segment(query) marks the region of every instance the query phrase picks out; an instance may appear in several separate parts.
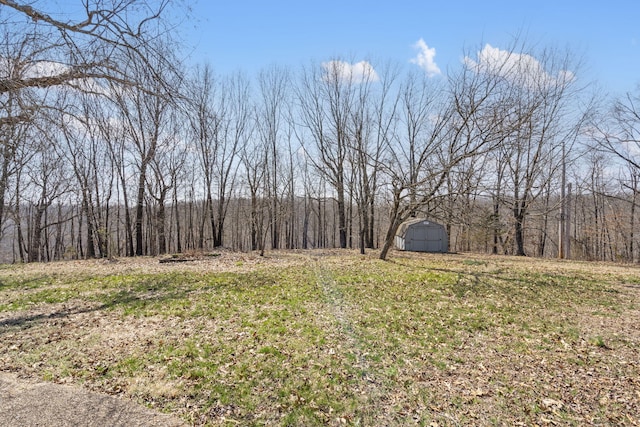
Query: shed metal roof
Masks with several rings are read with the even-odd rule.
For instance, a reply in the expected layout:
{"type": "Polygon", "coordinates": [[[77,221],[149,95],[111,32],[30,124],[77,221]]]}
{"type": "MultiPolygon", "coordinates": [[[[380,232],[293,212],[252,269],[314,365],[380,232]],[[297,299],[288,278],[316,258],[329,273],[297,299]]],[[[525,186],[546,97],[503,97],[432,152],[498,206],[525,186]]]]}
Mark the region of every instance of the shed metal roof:
{"type": "Polygon", "coordinates": [[[425,218],[416,218],[414,219],[408,220],[401,224],[396,233],[396,236],[404,237],[408,228],[415,224],[421,223],[425,223],[425,225],[432,225],[435,227],[442,227],[442,225],[429,220],[425,218]]]}

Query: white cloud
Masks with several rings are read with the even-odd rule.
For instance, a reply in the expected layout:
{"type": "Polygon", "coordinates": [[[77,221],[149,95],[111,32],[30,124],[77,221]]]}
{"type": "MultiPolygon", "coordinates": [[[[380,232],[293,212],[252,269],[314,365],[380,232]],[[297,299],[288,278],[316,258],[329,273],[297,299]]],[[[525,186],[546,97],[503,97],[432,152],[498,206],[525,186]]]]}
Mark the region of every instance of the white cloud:
{"type": "Polygon", "coordinates": [[[341,81],[353,83],[374,82],[379,80],[379,77],[371,64],[367,61],[363,61],[353,64],[347,62],[336,60],[322,63],[322,67],[324,68],[324,79],[329,80],[336,78],[341,81]]]}
{"type": "MultiPolygon", "coordinates": [[[[15,74],[15,59],[4,57],[0,57],[0,78],[11,79],[27,79],[50,78],[64,75],[71,72],[72,68],[68,65],[59,62],[43,60],[37,60],[30,62],[22,62],[21,68],[17,74],[15,74]]],[[[108,88],[98,80],[91,77],[79,78],[67,80],[65,86],[70,86],[83,91],[98,94],[106,95],[110,93],[108,88]]],[[[51,88],[57,88],[65,85],[55,85],[51,88]]]]}
{"type": "Polygon", "coordinates": [[[21,61],[14,58],[1,56],[0,59],[0,75],[2,78],[13,79],[24,79],[45,77],[54,77],[58,75],[63,74],[69,71],[69,67],[66,65],[59,62],[40,60],[36,60],[31,62],[21,61]]]}
{"type": "Polygon", "coordinates": [[[434,57],[435,59],[436,52],[435,48],[430,48],[421,37],[413,46],[413,48],[419,51],[416,57],[411,59],[410,62],[415,64],[422,68],[426,72],[429,77],[433,77],[442,73],[440,69],[435,62],[434,57]]]}
{"type": "Polygon", "coordinates": [[[58,62],[48,61],[35,61],[26,65],[24,69],[24,78],[52,77],[63,74],[69,71],[70,68],[66,65],[58,62]]]}
{"type": "Polygon", "coordinates": [[[485,73],[500,76],[521,84],[526,87],[547,87],[556,84],[565,84],[573,80],[575,76],[571,71],[565,70],[559,71],[556,76],[549,74],[535,57],[527,54],[517,53],[493,47],[487,43],[484,48],[477,53],[477,61],[467,56],[463,60],[464,64],[470,69],[474,70],[479,73],[485,73]]]}

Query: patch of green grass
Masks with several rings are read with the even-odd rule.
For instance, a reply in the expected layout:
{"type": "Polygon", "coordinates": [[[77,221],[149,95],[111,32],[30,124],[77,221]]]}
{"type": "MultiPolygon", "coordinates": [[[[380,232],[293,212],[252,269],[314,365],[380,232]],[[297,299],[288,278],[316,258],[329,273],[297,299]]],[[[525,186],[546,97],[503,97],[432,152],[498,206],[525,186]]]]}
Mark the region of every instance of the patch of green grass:
{"type": "MultiPolygon", "coordinates": [[[[111,371],[111,375],[118,375],[132,377],[140,373],[144,369],[145,363],[141,358],[133,356],[129,356],[121,360],[112,367],[111,371]]],[[[103,374],[107,371],[106,367],[102,365],[98,365],[96,370],[99,374],[103,374]]]]}
{"type": "Polygon", "coordinates": [[[601,336],[597,336],[593,338],[592,337],[591,342],[592,344],[600,348],[608,349],[609,348],[607,344],[605,342],[603,337],[601,336]]]}
{"type": "Polygon", "coordinates": [[[472,266],[483,266],[488,265],[488,262],[487,261],[477,260],[473,260],[469,259],[467,260],[463,260],[462,263],[463,265],[472,266]]]}
{"type": "Polygon", "coordinates": [[[52,304],[65,302],[80,296],[81,290],[74,286],[72,282],[66,281],[57,277],[42,276],[43,277],[5,281],[2,291],[5,296],[0,304],[0,312],[5,311],[13,311],[22,310],[31,306],[39,304],[52,304]]]}

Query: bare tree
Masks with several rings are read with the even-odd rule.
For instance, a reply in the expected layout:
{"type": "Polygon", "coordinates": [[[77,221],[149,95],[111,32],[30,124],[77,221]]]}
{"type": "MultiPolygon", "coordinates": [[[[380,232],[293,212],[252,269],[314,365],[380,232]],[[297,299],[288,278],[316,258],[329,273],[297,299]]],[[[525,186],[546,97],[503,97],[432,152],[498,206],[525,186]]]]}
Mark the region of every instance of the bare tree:
{"type": "Polygon", "coordinates": [[[249,144],[242,148],[241,153],[241,158],[246,176],[246,183],[248,188],[250,201],[250,247],[252,251],[259,250],[263,252],[264,246],[265,210],[265,201],[268,201],[265,190],[268,190],[265,185],[266,181],[265,176],[267,172],[269,153],[269,147],[261,143],[249,144]]]}
{"type": "Polygon", "coordinates": [[[507,164],[508,170],[507,177],[511,191],[510,195],[515,229],[516,255],[525,255],[525,223],[531,204],[543,193],[547,183],[560,169],[563,161],[562,150],[563,144],[570,144],[580,121],[580,113],[575,107],[577,88],[575,75],[568,70],[575,65],[570,59],[569,55],[561,56],[552,51],[544,51],[536,56],[505,51],[505,60],[509,67],[500,73],[513,96],[510,109],[507,114],[519,126],[512,126],[505,141],[508,148],[507,164]]]}
{"type": "Polygon", "coordinates": [[[427,80],[416,75],[409,75],[400,91],[400,121],[403,126],[397,130],[393,138],[386,141],[385,153],[379,166],[387,178],[387,186],[391,194],[390,202],[389,223],[380,256],[384,260],[394,241],[397,230],[403,222],[429,203],[445,181],[446,175],[439,162],[444,159],[441,154],[446,145],[447,135],[453,110],[447,109],[443,101],[443,92],[435,86],[429,84],[427,80]]]}
{"type": "Polygon", "coordinates": [[[630,205],[628,220],[628,232],[626,235],[627,259],[632,262],[639,261],[637,254],[637,245],[635,241],[637,235],[635,231],[636,223],[636,218],[640,193],[640,171],[628,164],[627,171],[627,175],[626,179],[621,179],[621,183],[624,193],[631,192],[630,197],[627,198],[630,205]]]}
{"type": "MultiPolygon", "coordinates": [[[[313,144],[305,143],[307,138],[303,136],[298,137],[306,151],[308,160],[313,163],[317,171],[330,176],[331,183],[340,195],[342,204],[340,208],[342,212],[340,231],[341,247],[346,247],[346,225],[344,221],[344,164],[345,158],[344,147],[345,143],[344,139],[329,141],[330,126],[328,117],[329,113],[325,111],[326,96],[324,87],[330,79],[323,75],[322,68],[314,64],[308,69],[303,70],[300,83],[296,88],[296,96],[298,104],[298,112],[302,116],[300,120],[307,129],[313,144]]],[[[340,125],[341,134],[344,134],[344,124],[340,125]]]]}
{"type": "Polygon", "coordinates": [[[48,210],[60,196],[69,191],[70,187],[70,171],[66,168],[64,160],[58,151],[50,147],[56,147],[57,143],[51,144],[51,140],[43,139],[43,143],[38,147],[33,159],[28,163],[27,173],[32,188],[31,192],[33,196],[31,201],[32,213],[29,223],[30,227],[28,250],[28,262],[50,261],[49,245],[47,234],[50,225],[48,221],[48,210]]]}
{"type": "Polygon", "coordinates": [[[622,97],[615,99],[607,111],[594,116],[591,123],[592,129],[592,137],[599,149],[612,155],[636,170],[640,172],[640,85],[635,93],[629,92],[622,97]],[[606,120],[600,120],[603,115],[606,120]]]}
{"type": "MultiPolygon", "coordinates": [[[[127,133],[125,128],[119,125],[118,120],[110,120],[115,113],[112,109],[104,108],[101,113],[95,117],[101,137],[106,144],[110,161],[117,177],[116,187],[118,203],[122,203],[124,212],[124,253],[128,256],[134,257],[135,253],[133,231],[133,220],[131,216],[129,192],[128,186],[129,172],[129,163],[127,145],[127,133]]],[[[120,249],[120,240],[121,230],[117,230],[117,238],[118,252],[120,249]]],[[[118,209],[118,218],[120,218],[120,209],[118,209]]],[[[118,221],[118,228],[122,225],[118,221]]]]}
{"type": "MultiPolygon", "coordinates": [[[[0,181],[0,237],[4,228],[4,221],[6,217],[7,192],[12,176],[16,174],[21,166],[21,162],[16,162],[17,153],[27,147],[29,143],[28,133],[34,128],[36,105],[42,103],[42,96],[47,95],[27,88],[17,87],[0,92],[0,181]]],[[[8,30],[3,31],[2,52],[0,56],[0,79],[23,79],[30,72],[29,65],[34,55],[33,39],[38,38],[34,35],[17,35],[8,30]]]]}
{"type": "Polygon", "coordinates": [[[222,120],[225,114],[221,105],[216,106],[213,102],[217,102],[219,86],[209,65],[206,65],[202,68],[197,68],[194,75],[186,88],[188,92],[188,102],[186,108],[188,112],[191,133],[195,141],[199,165],[204,179],[205,215],[203,215],[197,246],[203,249],[204,241],[204,222],[208,216],[214,235],[216,228],[213,199],[213,178],[218,154],[219,136],[222,120]]]}
{"type": "MultiPolygon", "coordinates": [[[[240,151],[248,142],[253,130],[252,123],[249,81],[240,73],[217,82],[209,66],[205,67],[197,72],[189,86],[189,96],[188,111],[194,112],[190,115],[191,130],[196,141],[199,164],[204,177],[205,207],[206,215],[201,219],[209,221],[214,247],[223,246],[224,227],[230,199],[234,189],[240,151]]],[[[201,236],[199,246],[203,245],[201,236]]],[[[204,228],[204,221],[200,226],[204,228]]]]}
{"type": "Polygon", "coordinates": [[[282,209],[281,205],[280,194],[283,190],[283,182],[289,177],[281,172],[287,171],[287,162],[282,161],[285,157],[283,151],[283,138],[285,136],[284,121],[288,119],[288,89],[290,85],[290,78],[286,69],[275,66],[260,72],[258,76],[259,100],[256,109],[256,127],[257,133],[263,145],[269,150],[264,153],[268,156],[265,160],[269,165],[268,175],[270,182],[269,187],[269,196],[271,200],[269,213],[270,217],[269,223],[271,230],[271,249],[278,249],[280,245],[282,219],[281,214],[282,209]]]}
{"type": "Polygon", "coordinates": [[[254,131],[252,117],[252,106],[250,98],[250,85],[248,79],[243,75],[239,73],[228,78],[223,87],[224,98],[229,104],[228,114],[222,125],[216,160],[216,172],[214,176],[217,186],[217,225],[214,237],[214,246],[224,246],[224,226],[230,201],[235,188],[240,149],[248,144],[254,131]]]}
{"type": "Polygon", "coordinates": [[[355,89],[355,94],[351,110],[349,123],[350,141],[348,156],[352,179],[349,188],[351,198],[355,201],[358,215],[358,244],[361,253],[365,253],[365,248],[374,248],[375,215],[381,159],[386,146],[393,135],[398,101],[398,97],[392,92],[398,76],[397,68],[387,64],[381,73],[370,72],[362,75],[359,83],[355,89]]]}
{"type": "Polygon", "coordinates": [[[167,230],[167,219],[166,206],[169,201],[170,191],[175,191],[178,183],[176,181],[184,168],[187,151],[185,142],[180,140],[181,133],[179,129],[177,112],[174,108],[164,119],[169,127],[168,131],[161,140],[150,163],[151,173],[147,178],[148,193],[155,203],[152,222],[156,231],[155,254],[167,254],[169,236],[167,230]]]}
{"type": "Polygon", "coordinates": [[[32,58],[35,72],[27,75],[13,75],[0,77],[0,94],[28,87],[52,87],[66,84],[86,89],[82,81],[88,79],[104,79],[130,85],[136,82],[135,76],[130,76],[127,57],[135,56],[137,60],[150,63],[164,58],[164,50],[150,47],[147,42],[168,30],[160,18],[170,4],[170,0],[163,0],[152,2],[140,0],[83,0],[84,16],[74,22],[55,17],[56,10],[49,12],[39,8],[37,4],[7,0],[0,0],[0,7],[4,10],[13,10],[18,18],[12,19],[10,25],[16,34],[26,34],[37,55],[32,58]]]}
{"type": "MultiPolygon", "coordinates": [[[[2,0],[1,4],[3,32],[1,43],[7,50],[1,57],[7,63],[0,67],[0,105],[3,112],[0,116],[0,125],[2,134],[14,134],[21,124],[47,114],[51,110],[71,114],[72,105],[61,106],[50,102],[55,96],[44,97],[46,93],[65,87],[72,88],[81,93],[103,95],[109,90],[109,86],[136,87],[142,90],[155,90],[156,88],[143,87],[144,82],[139,80],[139,67],[131,63],[144,63],[148,74],[153,76],[155,81],[165,84],[159,73],[165,68],[173,65],[165,45],[160,49],[154,41],[169,34],[168,21],[162,17],[171,3],[167,0],[152,2],[137,0],[87,0],[82,2],[85,16],[75,21],[71,21],[51,4],[2,0]],[[163,63],[166,67],[157,67],[157,63],[163,63]]],[[[9,162],[14,148],[4,143],[3,159],[9,162]]],[[[0,226],[3,220],[4,203],[0,201],[0,226]]],[[[93,244],[89,244],[89,255],[93,254],[93,244]]],[[[3,190],[7,188],[5,180],[0,186],[3,190]]],[[[97,227],[90,223],[90,229],[97,227]]],[[[103,249],[104,241],[99,243],[103,249]]]]}
{"type": "Polygon", "coordinates": [[[505,128],[509,131],[519,126],[522,120],[518,117],[509,120],[507,115],[510,107],[514,102],[510,88],[505,89],[501,84],[505,78],[500,71],[509,66],[508,58],[503,58],[488,69],[484,68],[481,63],[467,58],[461,70],[449,76],[448,88],[429,88],[423,80],[415,90],[415,80],[409,80],[402,92],[401,121],[404,125],[393,144],[389,145],[384,165],[391,197],[390,220],[380,258],[385,259],[401,223],[418,212],[432,205],[445,193],[444,188],[450,173],[467,159],[490,151],[504,140],[505,128]]]}
{"type": "MultiPolygon", "coordinates": [[[[141,62],[136,62],[136,57],[131,57],[129,65],[130,69],[135,70],[136,80],[139,84],[135,86],[126,86],[111,84],[110,95],[117,110],[116,120],[124,129],[128,146],[127,150],[135,167],[137,180],[135,206],[135,255],[144,255],[143,233],[144,217],[144,206],[147,178],[147,174],[156,157],[158,149],[163,145],[167,144],[166,140],[171,138],[171,108],[178,95],[181,82],[175,66],[165,67],[165,60],[155,64],[151,73],[147,61],[141,62]]],[[[165,48],[165,59],[170,56],[170,48],[165,48]]]]}
{"type": "Polygon", "coordinates": [[[118,233],[118,229],[111,224],[112,203],[118,177],[118,163],[124,164],[124,158],[116,158],[114,149],[120,140],[118,133],[124,130],[120,127],[118,131],[113,118],[113,110],[109,110],[108,100],[102,96],[74,91],[58,91],[65,96],[65,106],[55,111],[50,110],[50,127],[60,127],[60,151],[71,167],[76,181],[76,190],[80,198],[80,220],[86,222],[85,233],[86,251],[77,251],[87,258],[99,256],[104,257],[118,253],[118,247],[111,248],[112,232],[118,233]]]}
{"type": "Polygon", "coordinates": [[[296,94],[299,105],[300,119],[309,136],[309,142],[304,136],[299,136],[308,155],[308,159],[325,178],[333,189],[335,195],[338,220],[339,246],[346,249],[348,232],[347,221],[347,178],[349,173],[347,164],[349,152],[352,148],[351,138],[359,132],[353,129],[353,124],[358,125],[358,114],[353,111],[360,85],[370,84],[378,78],[372,66],[366,61],[353,65],[340,60],[333,60],[304,70],[296,94]]]}

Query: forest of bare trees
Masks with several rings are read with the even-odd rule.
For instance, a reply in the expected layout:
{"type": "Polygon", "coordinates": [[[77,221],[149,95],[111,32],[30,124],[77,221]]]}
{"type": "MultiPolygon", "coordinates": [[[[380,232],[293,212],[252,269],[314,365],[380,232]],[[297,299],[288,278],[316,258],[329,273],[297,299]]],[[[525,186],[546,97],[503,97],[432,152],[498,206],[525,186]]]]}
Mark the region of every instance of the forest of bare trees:
{"type": "Polygon", "coordinates": [[[414,216],[425,216],[447,225],[452,251],[640,262],[638,205],[640,188],[640,88],[614,99],[596,95],[580,74],[580,63],[570,52],[532,46],[518,39],[502,50],[487,45],[464,53],[464,60],[445,77],[435,78],[400,65],[333,58],[294,69],[272,66],[251,77],[241,72],[221,76],[208,64],[194,65],[180,56],[173,26],[165,17],[169,2],[86,0],[84,15],[70,22],[18,1],[0,0],[0,162],[0,245],[2,262],[26,262],[208,251],[221,247],[242,251],[336,247],[380,250],[380,258],[386,258],[400,223],[414,216]]]}

